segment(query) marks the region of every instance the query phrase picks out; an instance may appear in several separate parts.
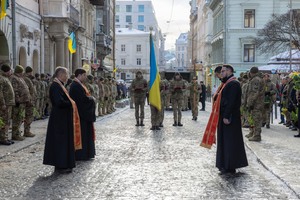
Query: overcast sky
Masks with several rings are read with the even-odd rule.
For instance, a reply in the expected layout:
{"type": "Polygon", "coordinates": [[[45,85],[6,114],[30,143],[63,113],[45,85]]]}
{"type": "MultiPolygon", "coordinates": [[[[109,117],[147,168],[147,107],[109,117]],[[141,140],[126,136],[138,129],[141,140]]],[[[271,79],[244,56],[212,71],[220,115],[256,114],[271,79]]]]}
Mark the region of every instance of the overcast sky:
{"type": "Polygon", "coordinates": [[[175,48],[175,43],[177,38],[179,37],[180,33],[188,32],[189,30],[189,22],[190,8],[189,1],[191,0],[152,0],[153,5],[155,10],[157,20],[162,32],[166,34],[166,45],[165,49],[167,50],[168,49],[175,48]],[[172,3],[173,5],[173,13],[172,10],[172,3]]]}

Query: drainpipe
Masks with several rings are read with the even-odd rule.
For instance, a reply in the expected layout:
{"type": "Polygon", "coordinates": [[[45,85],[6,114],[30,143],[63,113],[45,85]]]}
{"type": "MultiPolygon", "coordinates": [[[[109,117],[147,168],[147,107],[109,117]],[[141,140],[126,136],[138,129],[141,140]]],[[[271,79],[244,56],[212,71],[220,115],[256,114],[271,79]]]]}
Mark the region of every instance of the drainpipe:
{"type": "Polygon", "coordinates": [[[44,68],[44,62],[45,64],[44,60],[45,56],[43,55],[45,55],[44,50],[44,32],[45,34],[44,26],[43,9],[43,0],[40,0],[39,3],[39,13],[41,17],[41,23],[40,27],[41,31],[40,44],[40,73],[44,73],[45,69],[44,68]]]}
{"type": "Polygon", "coordinates": [[[223,46],[224,44],[223,51],[223,61],[225,65],[227,62],[227,31],[228,33],[227,26],[227,1],[225,0],[223,0],[224,7],[223,8],[224,16],[223,14],[224,18],[223,20],[224,22],[224,39],[223,46]]]}
{"type": "Polygon", "coordinates": [[[15,68],[17,64],[16,61],[16,11],[15,6],[16,8],[16,4],[15,0],[11,0],[11,4],[12,10],[11,8],[12,16],[12,55],[13,53],[12,64],[13,68],[15,68]]]}

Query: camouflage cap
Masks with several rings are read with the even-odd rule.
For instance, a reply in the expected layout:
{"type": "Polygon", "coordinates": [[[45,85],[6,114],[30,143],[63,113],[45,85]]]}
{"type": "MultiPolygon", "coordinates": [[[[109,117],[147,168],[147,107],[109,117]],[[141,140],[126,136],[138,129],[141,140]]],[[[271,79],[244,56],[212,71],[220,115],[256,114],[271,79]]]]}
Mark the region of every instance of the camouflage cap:
{"type": "Polygon", "coordinates": [[[14,70],[15,71],[13,72],[18,74],[19,73],[23,73],[24,72],[24,68],[20,65],[17,65],[14,70]]]}
{"type": "Polygon", "coordinates": [[[25,68],[25,73],[29,73],[34,71],[33,70],[32,67],[28,66],[25,68]]]}
{"type": "Polygon", "coordinates": [[[4,72],[7,72],[11,70],[11,68],[8,64],[4,64],[1,66],[1,70],[4,72]]]}

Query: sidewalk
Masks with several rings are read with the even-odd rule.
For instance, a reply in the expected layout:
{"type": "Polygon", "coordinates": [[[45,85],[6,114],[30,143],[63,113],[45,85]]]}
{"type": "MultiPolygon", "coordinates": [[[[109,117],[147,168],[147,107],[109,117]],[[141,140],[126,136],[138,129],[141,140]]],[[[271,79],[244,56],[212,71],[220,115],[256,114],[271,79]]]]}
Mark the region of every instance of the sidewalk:
{"type": "MultiPolygon", "coordinates": [[[[299,166],[300,164],[300,138],[295,138],[294,136],[298,131],[292,131],[282,125],[278,124],[279,120],[274,120],[274,121],[270,129],[262,128],[262,142],[249,142],[247,138],[244,137],[244,141],[247,148],[248,148],[256,155],[257,159],[263,166],[286,184],[289,188],[295,192],[300,200],[300,182],[299,178],[300,170],[299,166]]],[[[7,155],[17,152],[32,145],[40,142],[44,142],[45,138],[48,119],[33,122],[32,127],[32,132],[36,134],[36,136],[32,138],[27,138],[23,141],[20,142],[16,141],[15,144],[8,146],[0,145],[0,159],[7,155]]],[[[127,105],[126,107],[117,109],[117,111],[109,115],[102,117],[98,117],[96,123],[110,117],[115,117],[130,108],[127,105]]],[[[211,103],[207,102],[207,111],[211,110],[211,103]]],[[[248,129],[243,129],[244,135],[248,134],[248,129]]],[[[202,115],[200,111],[198,115],[202,115]]]]}

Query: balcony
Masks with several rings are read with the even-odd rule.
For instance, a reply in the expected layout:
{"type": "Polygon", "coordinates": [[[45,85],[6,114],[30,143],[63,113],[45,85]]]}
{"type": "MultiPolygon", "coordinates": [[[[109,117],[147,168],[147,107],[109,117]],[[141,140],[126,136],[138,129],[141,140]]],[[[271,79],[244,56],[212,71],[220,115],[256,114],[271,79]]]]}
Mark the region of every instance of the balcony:
{"type": "Polygon", "coordinates": [[[104,1],[106,0],[90,0],[90,3],[95,6],[104,6],[104,1]]]}
{"type": "Polygon", "coordinates": [[[70,19],[75,25],[79,26],[79,12],[76,8],[71,5],[70,6],[70,19]]]}

